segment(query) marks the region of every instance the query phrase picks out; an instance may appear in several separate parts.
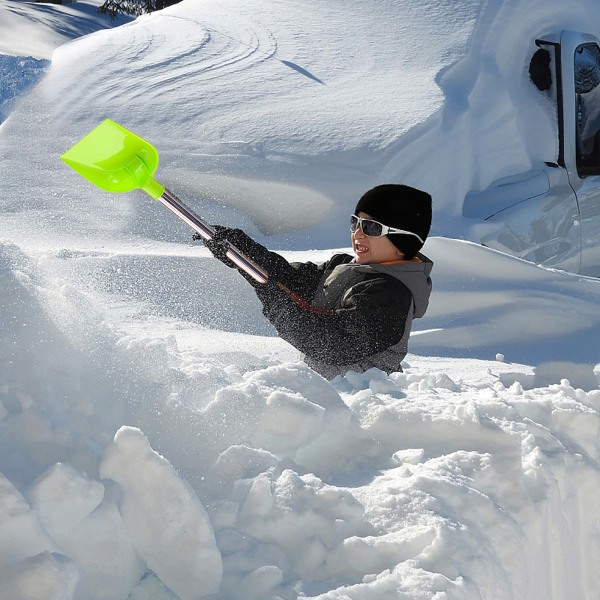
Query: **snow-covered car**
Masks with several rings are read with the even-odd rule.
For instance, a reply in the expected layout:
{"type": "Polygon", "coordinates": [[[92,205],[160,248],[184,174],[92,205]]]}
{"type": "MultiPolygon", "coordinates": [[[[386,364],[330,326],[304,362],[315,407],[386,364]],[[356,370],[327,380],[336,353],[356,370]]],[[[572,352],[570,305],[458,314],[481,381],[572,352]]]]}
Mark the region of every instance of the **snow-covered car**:
{"type": "Polygon", "coordinates": [[[547,149],[556,156],[548,156],[542,167],[495,180],[487,189],[467,194],[463,207],[463,216],[480,221],[480,242],[485,245],[549,267],[554,267],[592,276],[600,276],[600,43],[594,36],[574,31],[563,31],[558,35],[536,40],[537,48],[531,58],[529,73],[532,84],[549,97],[555,107],[557,146],[547,149]]]}

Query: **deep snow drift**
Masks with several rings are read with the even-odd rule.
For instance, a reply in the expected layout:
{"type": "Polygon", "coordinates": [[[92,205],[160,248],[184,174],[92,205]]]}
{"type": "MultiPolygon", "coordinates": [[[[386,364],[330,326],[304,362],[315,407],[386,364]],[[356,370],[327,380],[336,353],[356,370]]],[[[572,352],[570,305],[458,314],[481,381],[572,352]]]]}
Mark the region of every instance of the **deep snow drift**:
{"type": "Polygon", "coordinates": [[[62,44],[74,38],[130,21],[129,17],[121,15],[112,21],[107,17],[97,12],[98,2],[81,1],[68,5],[37,4],[34,8],[27,2],[9,0],[0,2],[0,26],[2,33],[0,40],[0,123],[2,123],[15,107],[19,99],[23,98],[40,80],[48,69],[53,52],[62,44]]]}
{"type": "Polygon", "coordinates": [[[29,75],[20,66],[44,59],[37,88],[1,94],[0,164],[0,600],[10,600],[381,599],[591,600],[600,597],[598,499],[600,491],[600,281],[538,267],[473,244],[460,213],[461,194],[523,165],[546,159],[537,152],[554,144],[545,114],[526,80],[526,56],[534,38],[559,28],[586,29],[600,18],[600,10],[592,0],[563,8],[563,2],[374,1],[362,6],[352,2],[189,0],[161,12],[66,43],[65,39],[108,26],[91,11],[0,0],[1,64],[16,87],[29,75]],[[64,166],[57,157],[107,116],[154,142],[162,157],[157,176],[209,221],[237,225],[293,260],[321,260],[348,244],[347,217],[360,193],[372,184],[393,180],[418,185],[433,192],[437,216],[424,252],[434,260],[434,293],[427,317],[417,322],[403,374],[349,373],[328,383],[305,366],[296,350],[275,337],[247,283],[190,241],[190,229],[140,192],[114,196],[95,189],[64,166]],[[53,54],[24,49],[4,33],[8,14],[19,14],[20,41],[46,39],[53,54]]]}

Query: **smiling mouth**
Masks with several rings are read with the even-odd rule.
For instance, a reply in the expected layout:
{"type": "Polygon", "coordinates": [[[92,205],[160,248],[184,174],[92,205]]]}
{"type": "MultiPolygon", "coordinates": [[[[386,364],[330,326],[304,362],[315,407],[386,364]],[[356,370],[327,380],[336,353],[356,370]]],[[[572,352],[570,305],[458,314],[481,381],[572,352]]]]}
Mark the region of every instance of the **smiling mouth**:
{"type": "Polygon", "coordinates": [[[359,244],[355,244],[355,251],[358,253],[363,253],[368,251],[370,249],[367,247],[359,244]]]}

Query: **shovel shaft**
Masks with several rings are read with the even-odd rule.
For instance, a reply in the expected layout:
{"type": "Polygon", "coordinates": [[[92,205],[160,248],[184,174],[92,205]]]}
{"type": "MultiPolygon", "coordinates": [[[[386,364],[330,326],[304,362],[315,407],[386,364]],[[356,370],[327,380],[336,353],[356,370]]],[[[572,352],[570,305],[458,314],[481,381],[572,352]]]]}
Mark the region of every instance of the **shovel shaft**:
{"type": "MultiPolygon", "coordinates": [[[[166,188],[162,195],[157,199],[166,206],[191,227],[206,240],[211,240],[215,232],[211,226],[203,221],[176,196],[166,188]]],[[[241,269],[259,283],[264,284],[268,281],[269,276],[261,267],[257,265],[247,257],[231,243],[226,255],[237,267],[241,269]]]]}

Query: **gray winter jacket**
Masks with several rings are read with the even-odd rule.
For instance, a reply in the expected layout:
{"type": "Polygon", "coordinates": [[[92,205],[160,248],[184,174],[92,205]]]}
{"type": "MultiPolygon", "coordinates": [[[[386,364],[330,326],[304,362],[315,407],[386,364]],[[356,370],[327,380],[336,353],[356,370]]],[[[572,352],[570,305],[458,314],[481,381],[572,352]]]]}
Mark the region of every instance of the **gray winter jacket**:
{"type": "Polygon", "coordinates": [[[383,264],[358,265],[348,254],[338,254],[324,264],[304,263],[289,263],[277,254],[266,251],[268,255],[257,256],[270,274],[306,302],[298,301],[274,285],[256,286],[256,292],[263,304],[263,313],[273,324],[281,337],[304,353],[306,363],[323,376],[330,379],[351,370],[362,372],[372,367],[376,367],[388,373],[402,371],[401,363],[406,355],[412,320],[423,316],[427,308],[431,291],[430,273],[434,263],[420,253],[414,260],[383,264]]]}

